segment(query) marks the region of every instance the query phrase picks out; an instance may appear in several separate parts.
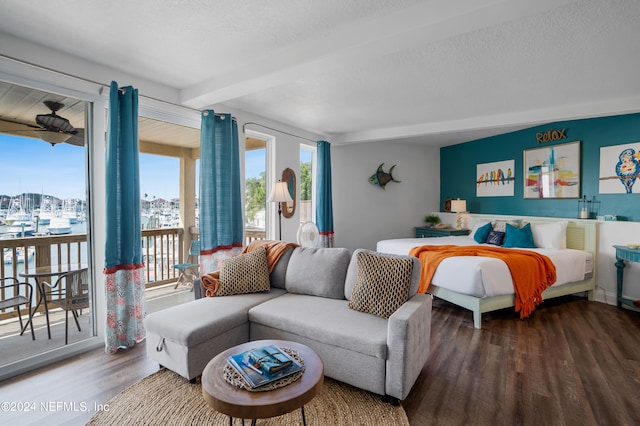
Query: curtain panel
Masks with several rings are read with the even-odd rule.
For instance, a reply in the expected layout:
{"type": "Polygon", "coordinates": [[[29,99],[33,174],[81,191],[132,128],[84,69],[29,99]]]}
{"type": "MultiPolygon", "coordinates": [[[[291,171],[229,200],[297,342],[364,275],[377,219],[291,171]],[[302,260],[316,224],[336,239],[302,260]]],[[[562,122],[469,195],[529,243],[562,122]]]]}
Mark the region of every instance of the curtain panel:
{"type": "Polygon", "coordinates": [[[220,269],[221,261],[240,254],[243,244],[243,235],[242,194],[240,178],[240,162],[237,124],[230,114],[217,114],[212,110],[202,111],[200,158],[200,214],[199,218],[200,228],[200,276],[220,269]]]}
{"type": "Polygon", "coordinates": [[[332,189],[330,143],[326,141],[317,141],[317,148],[318,167],[317,176],[317,197],[316,220],[320,236],[320,247],[334,247],[333,209],[332,208],[332,189]]]}
{"type": "Polygon", "coordinates": [[[110,87],[106,155],[106,240],[105,247],[106,315],[105,352],[114,354],[120,348],[130,348],[145,338],[143,320],[146,312],[144,265],[142,259],[139,176],[138,121],[138,91],[130,86],[119,89],[116,82],[112,82],[110,87]]]}

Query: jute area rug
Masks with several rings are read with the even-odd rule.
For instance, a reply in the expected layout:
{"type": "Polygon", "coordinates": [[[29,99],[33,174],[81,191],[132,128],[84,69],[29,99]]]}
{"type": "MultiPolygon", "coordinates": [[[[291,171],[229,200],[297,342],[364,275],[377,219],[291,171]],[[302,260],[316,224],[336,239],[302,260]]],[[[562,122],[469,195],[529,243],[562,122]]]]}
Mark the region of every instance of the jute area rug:
{"type": "MultiPolygon", "coordinates": [[[[193,385],[184,378],[168,370],[163,369],[145,378],[121,392],[107,403],[108,411],[100,411],[91,418],[87,425],[229,425],[229,417],[214,410],[204,401],[199,380],[193,385]]],[[[310,403],[304,406],[307,425],[376,425],[387,426],[410,425],[403,407],[383,402],[380,396],[326,378],[321,391],[310,403]]],[[[286,415],[257,421],[257,425],[276,425],[280,426],[301,425],[302,421],[300,409],[286,415]]],[[[234,424],[240,424],[240,420],[236,419],[234,424]]]]}

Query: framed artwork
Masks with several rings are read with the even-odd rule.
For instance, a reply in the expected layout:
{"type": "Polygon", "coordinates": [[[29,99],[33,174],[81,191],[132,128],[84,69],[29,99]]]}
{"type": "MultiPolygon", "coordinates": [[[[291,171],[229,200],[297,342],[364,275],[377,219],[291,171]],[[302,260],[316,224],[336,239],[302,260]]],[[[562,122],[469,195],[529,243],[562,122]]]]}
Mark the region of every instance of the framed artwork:
{"type": "Polygon", "coordinates": [[[524,198],[580,198],[580,141],[539,148],[524,150],[524,198]]]}
{"type": "Polygon", "coordinates": [[[282,181],[287,183],[288,190],[293,200],[292,202],[283,203],[282,210],[282,215],[286,218],[290,218],[294,215],[296,207],[296,176],[294,171],[289,168],[285,168],[282,174],[282,181]]]}
{"type": "Polygon", "coordinates": [[[515,160],[506,160],[497,162],[477,164],[476,183],[476,197],[503,196],[514,196],[514,176],[515,160]]]}
{"type": "Polygon", "coordinates": [[[607,193],[611,194],[624,193],[640,193],[640,184],[634,187],[636,179],[640,177],[640,142],[613,146],[600,147],[599,193],[603,194],[607,193]]]}

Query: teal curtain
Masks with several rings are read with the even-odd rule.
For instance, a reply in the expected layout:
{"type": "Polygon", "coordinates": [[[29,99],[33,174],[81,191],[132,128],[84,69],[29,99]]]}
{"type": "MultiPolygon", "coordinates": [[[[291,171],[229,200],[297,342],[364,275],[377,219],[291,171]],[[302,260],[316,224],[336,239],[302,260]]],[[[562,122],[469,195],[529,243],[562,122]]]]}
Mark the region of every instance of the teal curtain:
{"type": "Polygon", "coordinates": [[[320,236],[320,247],[334,247],[334,237],[333,218],[332,197],[331,166],[330,143],[326,141],[317,141],[317,148],[318,167],[317,176],[317,194],[316,223],[320,236]]]}
{"type": "Polygon", "coordinates": [[[142,260],[139,177],[138,120],[138,91],[131,86],[119,88],[116,82],[112,82],[110,88],[106,153],[106,233],[105,254],[106,312],[107,318],[105,338],[105,351],[113,354],[120,348],[129,348],[146,338],[143,323],[145,312],[145,303],[144,292],[145,288],[144,265],[142,260]]]}
{"type": "Polygon", "coordinates": [[[237,124],[230,114],[217,114],[212,110],[202,111],[200,158],[200,214],[199,218],[200,228],[200,269],[201,275],[218,270],[222,260],[239,254],[243,245],[243,233],[242,196],[240,177],[240,161],[237,124]]]}

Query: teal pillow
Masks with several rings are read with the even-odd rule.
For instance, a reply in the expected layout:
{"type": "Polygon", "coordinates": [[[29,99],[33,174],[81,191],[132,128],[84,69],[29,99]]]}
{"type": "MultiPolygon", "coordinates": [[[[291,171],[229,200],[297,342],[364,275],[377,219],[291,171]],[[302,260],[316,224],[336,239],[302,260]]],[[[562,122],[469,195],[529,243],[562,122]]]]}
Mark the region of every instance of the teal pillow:
{"type": "Polygon", "coordinates": [[[492,225],[490,222],[478,228],[474,234],[473,238],[477,242],[481,244],[486,242],[486,240],[489,234],[492,230],[492,225]]]}
{"type": "Polygon", "coordinates": [[[506,226],[506,234],[503,246],[513,248],[536,248],[533,240],[533,236],[529,222],[524,227],[520,228],[515,227],[507,223],[506,226]]]}

